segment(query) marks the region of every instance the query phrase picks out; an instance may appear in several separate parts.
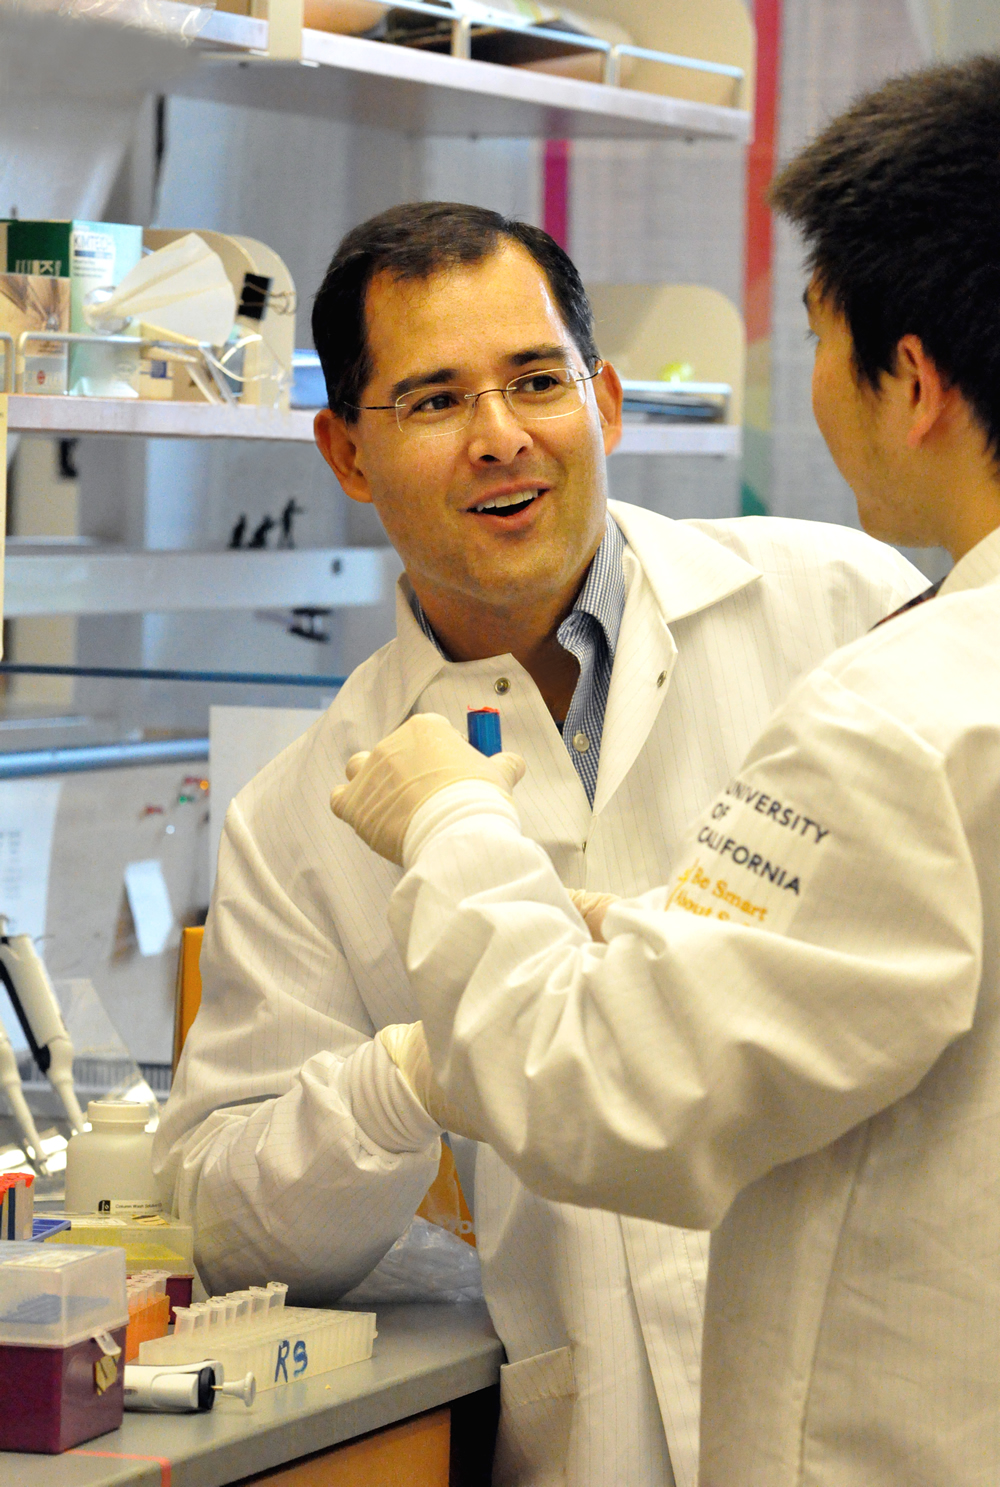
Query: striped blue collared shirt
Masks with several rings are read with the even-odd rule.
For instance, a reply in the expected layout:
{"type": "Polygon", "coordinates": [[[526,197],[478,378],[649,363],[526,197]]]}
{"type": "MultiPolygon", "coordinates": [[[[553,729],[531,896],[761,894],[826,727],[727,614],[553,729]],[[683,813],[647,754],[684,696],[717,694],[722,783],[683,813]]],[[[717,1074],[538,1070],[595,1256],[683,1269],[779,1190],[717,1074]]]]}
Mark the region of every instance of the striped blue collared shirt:
{"type": "MultiPolygon", "coordinates": [[[[592,806],[595,794],[605,711],[608,698],[613,664],[626,601],[626,589],[623,559],[626,540],[614,520],[608,515],[605,535],[596,553],[572,610],[556,631],[559,644],[579,661],[580,673],[562,729],[562,736],[592,806]]],[[[410,602],[416,619],[425,636],[444,653],[415,595],[410,602]]]]}

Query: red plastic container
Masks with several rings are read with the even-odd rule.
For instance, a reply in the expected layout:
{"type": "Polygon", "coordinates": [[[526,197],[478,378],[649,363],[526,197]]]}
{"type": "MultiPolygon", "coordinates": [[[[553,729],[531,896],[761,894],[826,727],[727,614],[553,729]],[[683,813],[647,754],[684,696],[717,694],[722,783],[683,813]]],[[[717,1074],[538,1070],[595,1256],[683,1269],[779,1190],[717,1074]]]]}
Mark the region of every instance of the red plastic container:
{"type": "Polygon", "coordinates": [[[120,1427],[123,1418],[124,1398],[125,1327],[117,1327],[110,1334],[121,1350],[115,1363],[116,1381],[99,1390],[95,1371],[104,1365],[105,1353],[93,1338],[65,1348],[0,1345],[0,1450],[56,1454],[120,1427]]]}

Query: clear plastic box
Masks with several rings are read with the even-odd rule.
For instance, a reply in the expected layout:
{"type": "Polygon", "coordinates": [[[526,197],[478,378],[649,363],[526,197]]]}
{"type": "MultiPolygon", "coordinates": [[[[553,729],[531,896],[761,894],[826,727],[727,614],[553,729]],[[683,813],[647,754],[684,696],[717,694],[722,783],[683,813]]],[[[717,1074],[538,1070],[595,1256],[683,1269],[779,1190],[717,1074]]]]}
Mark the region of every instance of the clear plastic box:
{"type": "Polygon", "coordinates": [[[121,1246],[129,1253],[129,1269],[164,1268],[178,1259],[182,1261],[184,1272],[194,1272],[192,1226],[170,1218],[126,1219],[93,1215],[73,1215],[69,1217],[70,1228],[47,1239],[48,1245],[106,1245],[121,1246]],[[168,1263],[163,1257],[168,1254],[172,1257],[168,1263]]]}
{"type": "Polygon", "coordinates": [[[28,1242],[5,1243],[0,1254],[0,1344],[66,1348],[93,1335],[125,1325],[129,1321],[125,1287],[125,1251],[116,1248],[56,1247],[28,1242]]]}

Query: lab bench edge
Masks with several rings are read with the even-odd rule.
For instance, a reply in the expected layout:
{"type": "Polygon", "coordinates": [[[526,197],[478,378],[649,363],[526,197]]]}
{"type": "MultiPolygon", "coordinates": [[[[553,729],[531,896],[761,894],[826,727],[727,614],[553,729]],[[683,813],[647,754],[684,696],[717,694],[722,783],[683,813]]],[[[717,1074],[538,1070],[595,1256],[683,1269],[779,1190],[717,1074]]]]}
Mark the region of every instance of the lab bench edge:
{"type": "Polygon", "coordinates": [[[236,1399],[221,1399],[212,1412],[203,1415],[125,1414],[122,1428],[60,1455],[0,1453],[0,1487],[166,1487],[221,1487],[284,1465],[485,1389],[497,1383],[503,1352],[482,1302],[454,1304],[426,1303],[376,1306],[378,1334],[371,1359],[260,1393],[250,1412],[236,1399]]]}

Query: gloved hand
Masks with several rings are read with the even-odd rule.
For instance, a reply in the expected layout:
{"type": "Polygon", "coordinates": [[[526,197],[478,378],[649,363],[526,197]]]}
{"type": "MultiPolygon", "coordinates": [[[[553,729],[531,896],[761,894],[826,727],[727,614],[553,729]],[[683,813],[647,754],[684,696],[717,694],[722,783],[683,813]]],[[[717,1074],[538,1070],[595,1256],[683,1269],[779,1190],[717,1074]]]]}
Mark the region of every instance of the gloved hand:
{"type": "Polygon", "coordinates": [[[440,1086],[434,1073],[421,1021],[410,1024],[396,1024],[383,1027],[376,1035],[418,1101],[432,1118],[444,1129],[474,1140],[484,1139],[474,1130],[461,1110],[451,1102],[440,1086]]]}
{"type": "Polygon", "coordinates": [[[567,891],[577,910],[585,922],[593,940],[604,944],[603,921],[608,908],[619,900],[619,896],[611,893],[600,893],[579,889],[568,889],[567,891]]]}
{"type": "Polygon", "coordinates": [[[523,775],[525,766],[519,755],[503,753],[487,758],[471,747],[444,717],[432,713],[415,715],[370,752],[355,754],[345,766],[349,783],[335,788],[331,795],[331,807],[375,852],[400,866],[406,830],[419,807],[434,794],[452,784],[479,779],[494,786],[509,799],[514,786],[523,775]]]}

